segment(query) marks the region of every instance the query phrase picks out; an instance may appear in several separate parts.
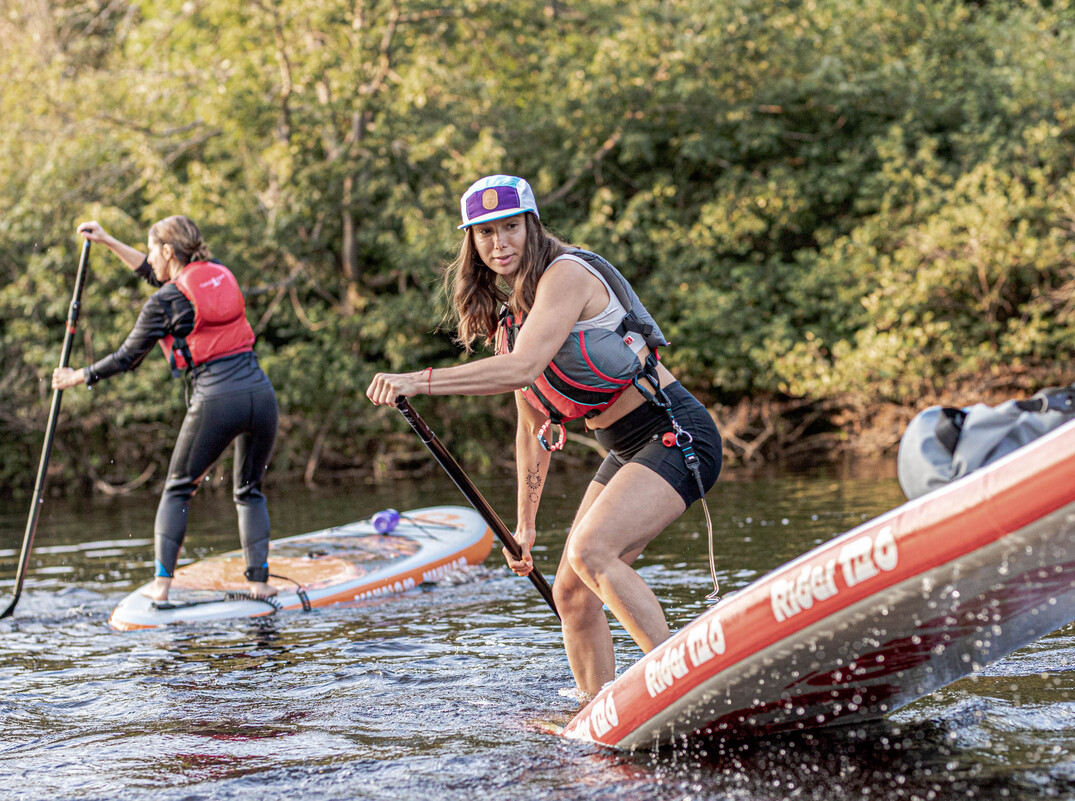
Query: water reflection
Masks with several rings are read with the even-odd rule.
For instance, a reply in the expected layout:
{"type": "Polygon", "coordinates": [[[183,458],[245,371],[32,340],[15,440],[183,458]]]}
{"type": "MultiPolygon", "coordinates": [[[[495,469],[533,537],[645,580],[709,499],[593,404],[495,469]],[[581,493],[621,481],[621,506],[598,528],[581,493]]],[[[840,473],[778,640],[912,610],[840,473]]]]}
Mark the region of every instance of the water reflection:
{"type": "MultiPolygon", "coordinates": [[[[1048,636],[981,673],[906,708],[880,726],[757,741],[696,741],[656,752],[623,754],[553,736],[578,709],[555,618],[526,581],[512,576],[495,556],[468,574],[391,599],[246,621],[128,633],[110,632],[106,619],[120,597],[145,581],[152,558],[152,504],[114,501],[64,505],[51,500],[44,511],[26,589],[14,619],[0,622],[0,793],[10,798],[213,799],[315,796],[320,799],[606,799],[915,799],[1075,797],[1075,630],[1048,636]]],[[[741,587],[793,556],[899,503],[899,488],[890,476],[862,479],[802,476],[793,478],[722,482],[711,497],[719,581],[729,590],[741,587]]],[[[704,522],[700,510],[692,510],[649,547],[640,564],[677,628],[703,611],[710,584],[704,522]]],[[[369,515],[379,509],[458,501],[456,488],[430,480],[420,489],[335,497],[330,493],[275,494],[271,511],[277,537],[313,530],[369,515]]],[[[187,560],[236,547],[230,498],[196,497],[187,560]]],[[[551,578],[575,503],[553,491],[544,506],[538,567],[551,578]]],[[[5,510],[0,521],[8,536],[0,553],[0,592],[10,585],[23,520],[5,510]]],[[[513,488],[506,484],[480,488],[496,509],[514,509],[513,488]]],[[[614,629],[621,670],[640,655],[628,636],[614,629]]]]}

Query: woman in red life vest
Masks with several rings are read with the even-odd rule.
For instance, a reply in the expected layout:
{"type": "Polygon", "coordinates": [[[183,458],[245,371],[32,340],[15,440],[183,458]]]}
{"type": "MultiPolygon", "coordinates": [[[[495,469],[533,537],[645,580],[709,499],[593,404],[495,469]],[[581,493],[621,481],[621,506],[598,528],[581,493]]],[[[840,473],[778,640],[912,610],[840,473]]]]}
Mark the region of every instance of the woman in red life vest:
{"type": "Polygon", "coordinates": [[[244,298],[232,273],[212,258],[196,225],[184,216],[172,216],[155,223],[148,232],[148,256],[107,234],[96,221],[80,224],[77,233],[112,250],[136,275],[159,289],[145,302],[134,328],[118,351],[82,369],[60,368],[54,371],[52,385],[57,390],[84,384],[92,386],[96,381],[137,368],[159,341],[176,375],[184,368],[190,372],[194,389],[171,459],[155,522],[156,578],[145,594],[157,601],[166,601],[186,529],[189,502],[202,479],[231,442],[236,441],[233,493],[238,512],[240,538],[248,566],[245,574],[251,594],[265,598],[278,592],[268,584],[269,515],[261,486],[275,440],[278,412],[274,390],[253,352],[254,334],[246,319],[244,298]]]}
{"type": "Polygon", "coordinates": [[[580,692],[591,696],[615,676],[615,658],[605,605],[646,653],[671,634],[657,598],[631,566],[649,542],[715,483],[721,464],[721,440],[710,414],[655,357],[654,348],[665,339],[624,279],[596,254],[571,248],[547,232],[540,221],[532,190],[524,179],[495,174],[473,184],[461,198],[463,242],[444,279],[457,323],[457,340],[470,352],[476,339],[497,340],[497,355],[452,367],[401,374],[376,374],[366,392],[374,404],[393,404],[398,395],[483,395],[515,391],[518,416],[516,443],[518,489],[516,538],[523,553],[519,562],[505,556],[514,572],[526,576],[533,568],[531,550],[536,538],[536,516],[550,461],[547,433],[551,424],[581,416],[610,453],[587,488],[571,528],[553,585],[570,665],[580,692]],[[636,382],[623,372],[624,353],[636,382]]]}

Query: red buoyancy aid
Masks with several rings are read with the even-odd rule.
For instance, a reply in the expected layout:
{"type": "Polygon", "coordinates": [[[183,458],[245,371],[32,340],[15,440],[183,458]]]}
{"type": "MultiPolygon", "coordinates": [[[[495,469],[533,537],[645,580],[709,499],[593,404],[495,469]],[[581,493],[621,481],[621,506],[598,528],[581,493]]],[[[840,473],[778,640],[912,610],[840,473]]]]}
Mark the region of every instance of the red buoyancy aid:
{"type": "Polygon", "coordinates": [[[223,265],[213,262],[192,262],[186,266],[175,280],[175,285],[192,304],[195,312],[194,328],[184,339],[168,335],[159,341],[174,371],[196,366],[224,357],[253,350],[255,335],[245,316],[245,301],[234,275],[223,265]]]}
{"type": "MultiPolygon", "coordinates": [[[[616,330],[597,328],[571,333],[541,375],[529,386],[522,389],[522,394],[533,407],[549,417],[550,422],[557,425],[582,417],[592,417],[610,407],[646,368],[628,345],[632,337],[642,337],[651,350],[654,360],[657,348],[669,344],[622,274],[601,257],[588,251],[572,249],[567,252],[583,259],[602,275],[627,312],[616,330]]],[[[496,337],[496,353],[511,352],[526,315],[517,318],[503,310],[496,337]]]]}

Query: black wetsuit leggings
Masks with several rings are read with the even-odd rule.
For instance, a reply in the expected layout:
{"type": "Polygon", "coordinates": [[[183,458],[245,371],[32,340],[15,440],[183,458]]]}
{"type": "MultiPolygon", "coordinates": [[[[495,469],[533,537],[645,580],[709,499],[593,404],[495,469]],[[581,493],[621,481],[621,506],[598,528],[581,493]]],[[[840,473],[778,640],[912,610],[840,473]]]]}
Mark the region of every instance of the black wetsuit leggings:
{"type": "Polygon", "coordinates": [[[267,565],[270,529],[266,500],[261,487],[276,435],[278,413],[276,396],[269,384],[247,393],[232,393],[204,398],[195,397],[185,416],[171,459],[167,481],[158,508],[155,525],[156,574],[170,577],[174,574],[178,554],[186,533],[189,502],[202,479],[231,442],[236,441],[233,476],[233,494],[237,509],[240,539],[248,568],[261,568],[267,565]]]}

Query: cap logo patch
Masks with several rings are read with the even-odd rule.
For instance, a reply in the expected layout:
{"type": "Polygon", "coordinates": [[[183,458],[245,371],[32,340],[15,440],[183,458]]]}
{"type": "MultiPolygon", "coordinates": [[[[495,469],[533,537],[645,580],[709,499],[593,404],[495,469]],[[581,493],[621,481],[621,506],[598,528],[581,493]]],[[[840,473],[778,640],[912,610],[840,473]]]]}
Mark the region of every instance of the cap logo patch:
{"type": "Polygon", "coordinates": [[[533,213],[537,218],[538,212],[532,189],[526,181],[516,177],[504,175],[493,175],[479,180],[470,187],[460,200],[460,207],[462,222],[460,229],[482,222],[488,222],[524,213],[533,213]]]}

